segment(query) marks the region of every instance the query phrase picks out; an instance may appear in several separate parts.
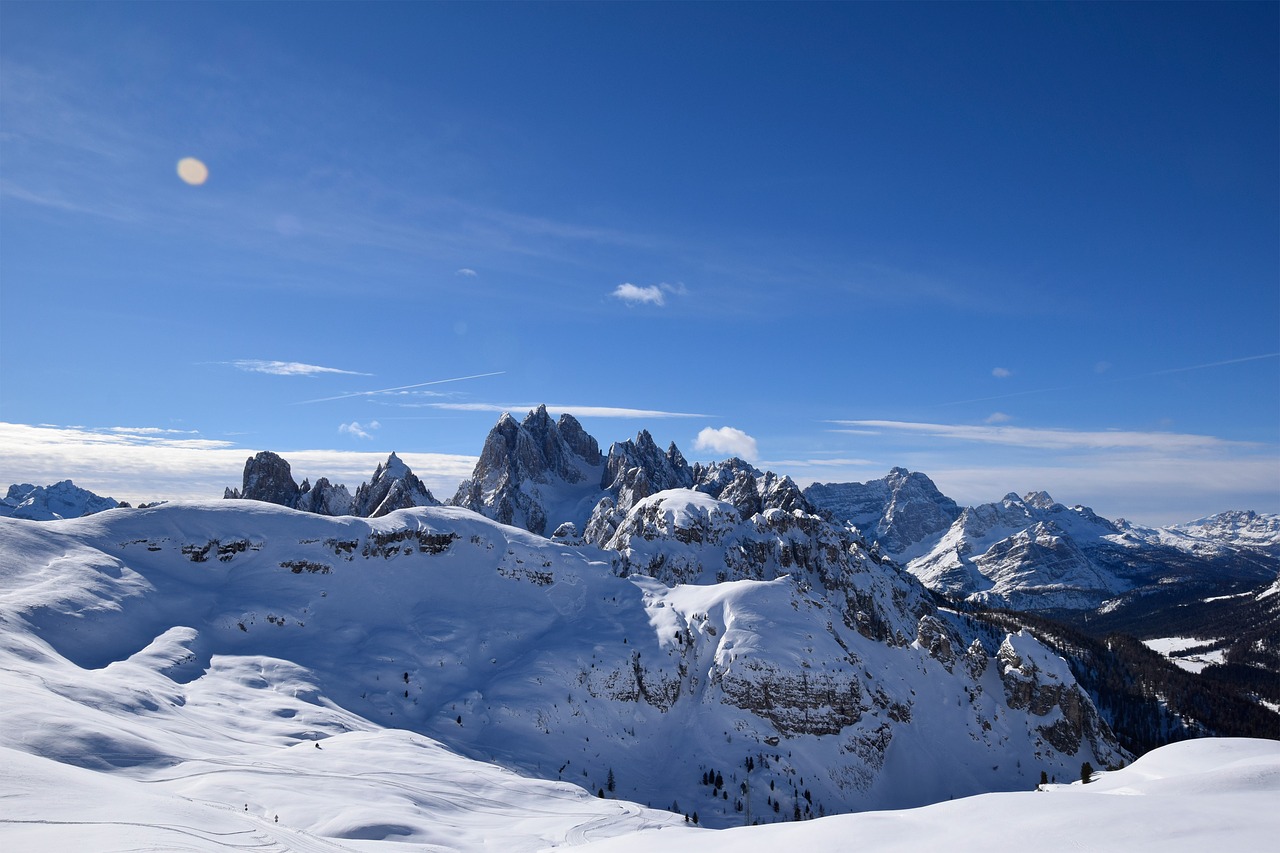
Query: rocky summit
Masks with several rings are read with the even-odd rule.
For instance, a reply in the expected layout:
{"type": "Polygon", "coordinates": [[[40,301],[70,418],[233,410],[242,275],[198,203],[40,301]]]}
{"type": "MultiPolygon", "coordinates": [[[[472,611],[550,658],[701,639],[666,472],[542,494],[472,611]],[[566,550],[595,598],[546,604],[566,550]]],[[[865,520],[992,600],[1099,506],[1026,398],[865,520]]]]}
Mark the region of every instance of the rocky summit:
{"type": "Polygon", "coordinates": [[[385,463],[378,464],[370,481],[360,485],[353,497],[344,485],[333,485],[326,476],[319,478],[313,487],[306,479],[300,486],[294,479],[290,464],[275,452],[261,451],[246,461],[241,488],[226,488],[223,498],[259,501],[322,515],[335,516],[379,517],[396,510],[420,506],[432,506],[440,504],[405,463],[393,451],[385,463]]]}

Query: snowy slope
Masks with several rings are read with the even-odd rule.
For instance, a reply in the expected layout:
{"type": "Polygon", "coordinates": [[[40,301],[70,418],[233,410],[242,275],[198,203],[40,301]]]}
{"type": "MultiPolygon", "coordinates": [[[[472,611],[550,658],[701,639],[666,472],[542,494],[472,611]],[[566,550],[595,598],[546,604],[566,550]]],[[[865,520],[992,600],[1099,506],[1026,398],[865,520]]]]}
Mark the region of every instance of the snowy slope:
{"type": "Polygon", "coordinates": [[[1151,752],[1126,769],[1095,776],[1092,784],[1055,785],[1042,792],[989,794],[908,811],[845,815],[802,823],[701,832],[680,827],[629,834],[585,846],[584,853],[645,853],[658,849],[672,853],[752,853],[756,851],[803,850],[818,853],[855,849],[888,853],[944,850],[956,853],[1018,853],[1030,849],[1052,853],[1091,850],[1157,851],[1161,853],[1201,853],[1208,846],[1229,850],[1270,850],[1280,832],[1280,815],[1274,807],[1280,792],[1280,741],[1224,739],[1180,742],[1151,752]]]}
{"type": "MultiPolygon", "coordinates": [[[[615,777],[614,796],[697,814],[705,825],[736,823],[748,757],[754,759],[749,784],[768,791],[764,819],[913,804],[989,790],[1027,788],[1043,772],[1066,779],[1086,760],[1100,767],[1123,758],[1079,689],[1057,677],[1057,659],[1028,638],[1011,658],[1004,639],[930,606],[910,579],[854,553],[812,559],[827,534],[803,531],[816,518],[773,510],[755,517],[728,546],[756,551],[767,568],[759,579],[693,586],[621,574],[620,556],[588,546],[568,547],[457,508],[417,508],[375,519],[329,518],[247,500],[112,511],[72,522],[0,522],[0,632],[5,696],[26,697],[0,705],[0,745],[137,779],[151,779],[178,761],[246,760],[247,752],[280,750],[338,734],[400,727],[436,739],[472,759],[497,762],[532,777],[571,782],[597,793],[615,777]],[[723,787],[701,782],[708,769],[723,773],[723,787]]],[[[692,490],[678,490],[657,500],[679,518],[724,505],[692,490]]],[[[270,796],[245,799],[270,810],[270,796]]]]}

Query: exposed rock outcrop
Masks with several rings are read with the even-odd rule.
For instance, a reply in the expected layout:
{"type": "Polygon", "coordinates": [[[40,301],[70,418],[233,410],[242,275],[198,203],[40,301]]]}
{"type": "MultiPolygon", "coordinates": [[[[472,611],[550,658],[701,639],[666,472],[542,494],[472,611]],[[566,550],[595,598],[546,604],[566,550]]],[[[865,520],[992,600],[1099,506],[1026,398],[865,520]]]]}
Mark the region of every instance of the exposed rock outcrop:
{"type": "Polygon", "coordinates": [[[461,483],[450,504],[467,508],[500,522],[522,527],[540,535],[546,533],[549,519],[557,524],[587,515],[574,507],[585,500],[590,507],[597,497],[592,480],[602,462],[598,446],[571,415],[563,414],[554,422],[544,406],[540,406],[519,423],[508,413],[504,413],[490,432],[471,478],[461,483]],[[567,503],[571,517],[563,517],[567,503]]]}
{"type": "Polygon", "coordinates": [[[1124,756],[1114,745],[1114,740],[1091,701],[1076,681],[1065,661],[1053,654],[1026,632],[1006,635],[996,655],[1008,707],[1014,710],[1025,710],[1035,717],[1045,719],[1035,727],[1043,741],[1061,754],[1076,755],[1084,745],[1108,765],[1120,763],[1124,756]]]}
{"type": "Polygon", "coordinates": [[[868,540],[876,542],[884,553],[896,555],[934,534],[947,529],[962,511],[953,500],[943,495],[926,475],[894,467],[884,478],[863,483],[812,484],[803,493],[815,505],[832,513],[837,519],[854,524],[868,540]]]}
{"type": "Polygon", "coordinates": [[[262,451],[246,460],[241,487],[238,491],[229,489],[223,497],[255,500],[295,508],[301,491],[293,477],[289,463],[277,454],[270,451],[262,451]]]}
{"type": "Polygon", "coordinates": [[[328,516],[342,516],[352,514],[353,498],[345,485],[332,485],[328,478],[322,477],[312,487],[307,480],[302,484],[296,509],[328,516]]]}
{"type": "Polygon", "coordinates": [[[420,506],[436,506],[440,504],[404,462],[393,451],[384,464],[379,464],[370,482],[363,484],[358,488],[351,505],[353,514],[362,517],[380,517],[396,510],[420,506]]]}

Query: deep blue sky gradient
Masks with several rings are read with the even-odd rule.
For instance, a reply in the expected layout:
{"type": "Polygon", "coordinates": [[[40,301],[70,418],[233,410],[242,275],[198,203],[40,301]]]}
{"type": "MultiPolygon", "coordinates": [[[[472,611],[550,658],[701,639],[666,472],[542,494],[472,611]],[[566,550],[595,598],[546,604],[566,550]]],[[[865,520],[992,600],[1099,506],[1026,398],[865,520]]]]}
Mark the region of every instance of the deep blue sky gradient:
{"type": "MultiPolygon", "coordinates": [[[[1042,487],[1105,513],[1162,522],[1241,505],[1280,512],[1280,9],[1274,4],[710,4],[4,4],[0,9],[0,419],[9,423],[183,429],[241,450],[315,448],[476,454],[496,412],[427,408],[426,403],[625,407],[713,417],[582,417],[605,445],[645,427],[699,459],[728,455],[694,441],[701,429],[730,426],[756,438],[760,461],[802,480],[867,479],[898,463],[926,471],[964,503],[1042,487]],[[1049,450],[1023,435],[962,440],[903,426],[832,424],[843,419],[1155,436],[1143,447],[1049,450]],[[450,397],[363,396],[300,406],[312,398],[499,371],[501,375],[431,388],[450,397]],[[246,372],[230,363],[248,358],[298,362],[372,375],[277,376],[246,372]],[[629,303],[613,295],[620,284],[665,288],[663,305],[629,303]],[[174,174],[184,155],[209,164],[209,183],[191,188],[174,174]],[[1217,439],[1190,452],[1158,435],[1217,439]],[[379,421],[368,440],[338,426],[379,421]]],[[[0,481],[36,476],[25,461],[0,459],[0,481]]]]}

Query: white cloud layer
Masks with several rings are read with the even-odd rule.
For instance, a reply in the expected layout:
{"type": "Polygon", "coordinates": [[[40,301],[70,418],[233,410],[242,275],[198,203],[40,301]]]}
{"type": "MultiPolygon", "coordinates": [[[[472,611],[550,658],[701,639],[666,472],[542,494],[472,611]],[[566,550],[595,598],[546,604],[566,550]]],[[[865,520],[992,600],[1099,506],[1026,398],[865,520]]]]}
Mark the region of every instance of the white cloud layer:
{"type": "MultiPolygon", "coordinates": [[[[561,405],[549,403],[545,405],[549,412],[567,413],[577,417],[660,419],[682,418],[708,418],[714,416],[700,413],[689,413],[616,407],[561,405]]],[[[538,404],[503,405],[486,403],[427,403],[422,406],[443,410],[503,413],[510,413],[518,417],[520,413],[536,409],[538,404]]]]}
{"type": "MultiPolygon", "coordinates": [[[[1276,446],[1229,440],[1213,436],[1160,432],[1115,430],[1101,431],[868,420],[839,421],[855,434],[858,450],[874,449],[875,456],[929,475],[942,491],[964,506],[994,501],[1010,492],[1047,491],[1064,504],[1086,504],[1108,518],[1123,517],[1142,524],[1161,525],[1186,521],[1230,509],[1250,509],[1280,513],[1280,453],[1276,446]]],[[[798,482],[864,481],[883,476],[888,465],[874,472],[861,465],[833,471],[806,464],[792,474],[798,482]]]]}
{"type": "Polygon", "coordinates": [[[843,425],[887,431],[922,434],[937,438],[1031,448],[1055,450],[1100,450],[1121,449],[1177,452],[1219,450],[1232,447],[1244,448],[1252,445],[1209,436],[1159,432],[1111,430],[1105,431],[1081,431],[1051,428],[1034,428],[988,425],[984,426],[869,420],[834,421],[843,425]]]}
{"type": "Polygon", "coordinates": [[[694,444],[694,450],[728,454],[739,457],[749,462],[757,461],[759,456],[757,443],[755,439],[743,431],[732,427],[727,426],[717,429],[706,427],[699,432],[694,444]]]}
{"type": "Polygon", "coordinates": [[[335,374],[368,376],[372,374],[296,362],[249,359],[243,359],[229,362],[233,366],[243,371],[286,376],[311,376],[323,374],[335,374]]]}
{"type": "MultiPolygon", "coordinates": [[[[245,460],[261,449],[273,449],[290,463],[295,479],[327,477],[335,483],[345,483],[352,489],[369,478],[378,464],[386,461],[387,451],[295,450],[238,446],[231,441],[90,430],[80,427],[33,426],[0,422],[0,489],[12,481],[46,485],[68,478],[93,492],[136,504],[143,501],[220,499],[226,486],[240,486],[245,460]]],[[[397,452],[401,457],[440,499],[453,495],[459,482],[470,475],[478,458],[474,456],[429,453],[397,452]]]]}

